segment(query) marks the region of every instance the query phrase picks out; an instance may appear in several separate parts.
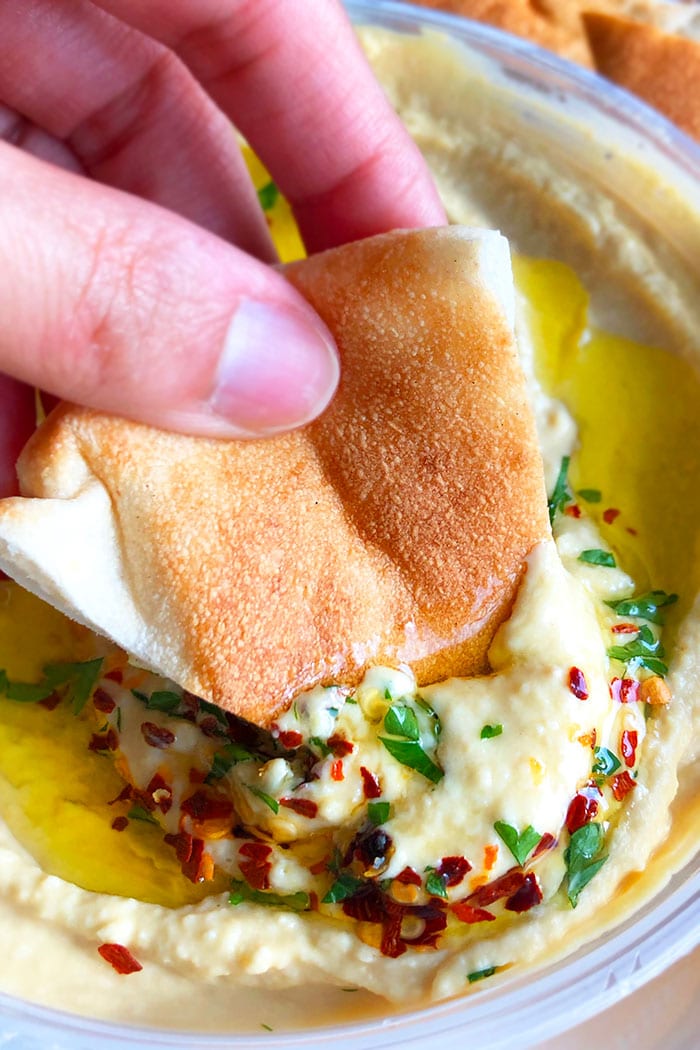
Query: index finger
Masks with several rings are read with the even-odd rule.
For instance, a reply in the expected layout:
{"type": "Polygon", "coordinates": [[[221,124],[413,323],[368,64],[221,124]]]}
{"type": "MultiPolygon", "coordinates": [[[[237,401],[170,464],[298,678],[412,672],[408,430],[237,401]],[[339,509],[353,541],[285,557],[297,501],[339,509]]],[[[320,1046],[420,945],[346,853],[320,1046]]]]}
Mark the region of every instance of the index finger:
{"type": "Polygon", "coordinates": [[[94,0],[98,5],[174,49],[253,146],[292,205],[307,247],[313,251],[392,229],[445,223],[445,216],[427,167],[374,77],[341,5],[333,0],[279,0],[153,0],[145,5],[138,0],[94,0]]]}

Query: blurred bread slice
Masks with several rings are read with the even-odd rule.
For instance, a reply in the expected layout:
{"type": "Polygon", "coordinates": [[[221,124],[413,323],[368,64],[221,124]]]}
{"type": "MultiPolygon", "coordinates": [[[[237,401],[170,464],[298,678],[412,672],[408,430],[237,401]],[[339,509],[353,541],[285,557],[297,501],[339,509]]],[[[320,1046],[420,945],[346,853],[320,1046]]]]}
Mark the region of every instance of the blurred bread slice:
{"type": "Polygon", "coordinates": [[[597,70],[609,79],[631,91],[663,113],[688,134],[700,140],[700,42],[628,19],[594,12],[585,12],[583,18],[597,70]]]}
{"type": "Polygon", "coordinates": [[[18,464],[22,496],[0,502],[0,566],[26,587],[122,646],[140,661],[245,718],[267,726],[296,693],[317,683],[357,682],[368,664],[408,662],[422,681],[486,670],[488,644],[511,608],[530,550],[549,533],[541,459],[513,336],[513,294],[508,244],[497,232],[451,228],[388,234],[339,248],[287,267],[287,275],[316,308],[336,336],[344,365],[338,396],[322,418],[301,431],[264,441],[232,442],[187,438],[72,406],[59,406],[30,441],[18,464]]]}

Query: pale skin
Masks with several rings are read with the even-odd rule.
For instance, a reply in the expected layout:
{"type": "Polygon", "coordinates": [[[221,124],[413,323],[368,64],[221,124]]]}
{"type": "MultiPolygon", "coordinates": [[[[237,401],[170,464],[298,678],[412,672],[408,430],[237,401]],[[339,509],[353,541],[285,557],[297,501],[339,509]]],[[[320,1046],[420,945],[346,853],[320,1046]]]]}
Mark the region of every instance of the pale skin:
{"type": "Polygon", "coordinates": [[[338,0],[334,0],[201,0],[8,0],[0,6],[0,281],[0,398],[0,496],[15,492],[14,460],[34,425],[33,386],[59,397],[185,433],[232,438],[265,435],[300,425],[326,407],[338,380],[337,348],[319,318],[273,267],[275,253],[230,123],[249,140],[292,205],[308,250],[313,252],[394,228],[442,224],[446,218],[424,163],[375,82],[338,0]]]}

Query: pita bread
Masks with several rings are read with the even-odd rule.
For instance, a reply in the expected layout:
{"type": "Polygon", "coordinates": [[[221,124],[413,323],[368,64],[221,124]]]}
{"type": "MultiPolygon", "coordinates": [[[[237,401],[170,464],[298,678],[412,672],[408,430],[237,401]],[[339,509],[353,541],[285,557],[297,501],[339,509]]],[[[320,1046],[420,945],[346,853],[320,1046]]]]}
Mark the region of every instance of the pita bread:
{"type": "Polygon", "coordinates": [[[392,233],[339,248],[289,266],[286,274],[320,313],[338,340],[344,369],[338,395],[323,417],[303,430],[264,441],[232,442],[188,438],[72,406],[59,406],[32,438],[17,465],[23,496],[0,502],[0,565],[23,585],[188,689],[250,720],[267,726],[299,691],[319,683],[358,681],[370,663],[409,663],[422,681],[486,670],[488,644],[511,607],[530,550],[549,533],[541,458],[513,336],[513,291],[507,242],[497,233],[454,228],[392,233]]]}
{"type": "Polygon", "coordinates": [[[627,19],[590,12],[584,15],[584,22],[597,70],[611,80],[633,92],[663,113],[688,134],[700,140],[700,42],[680,36],[663,32],[656,28],[627,19]]]}

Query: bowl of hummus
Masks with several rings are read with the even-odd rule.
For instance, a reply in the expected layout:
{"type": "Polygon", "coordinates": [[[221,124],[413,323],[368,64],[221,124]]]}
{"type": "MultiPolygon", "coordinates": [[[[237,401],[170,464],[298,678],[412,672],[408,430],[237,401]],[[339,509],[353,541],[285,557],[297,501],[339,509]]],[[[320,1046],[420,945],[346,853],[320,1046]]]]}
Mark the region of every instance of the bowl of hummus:
{"type": "MultiPolygon", "coordinates": [[[[0,962],[0,1032],[23,1047],[132,1047],[382,1046],[533,1045],[600,1011],[696,947],[700,922],[696,853],[698,818],[696,759],[700,721],[700,319],[699,148],[651,110],[600,79],[496,30],[397,3],[349,4],[370,62],[433,172],[451,222],[475,230],[499,230],[508,240],[515,284],[513,324],[543,460],[550,534],[531,551],[512,609],[490,643],[487,674],[419,683],[406,665],[372,666],[358,683],[328,682],[299,693],[266,730],[255,730],[71,622],[10,581],[0,583],[0,913],[6,949],[0,962]]],[[[261,195],[284,259],[298,250],[285,205],[258,171],[261,195]]]]}

